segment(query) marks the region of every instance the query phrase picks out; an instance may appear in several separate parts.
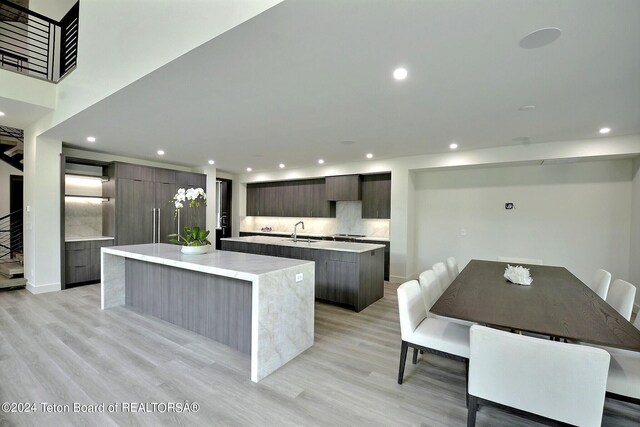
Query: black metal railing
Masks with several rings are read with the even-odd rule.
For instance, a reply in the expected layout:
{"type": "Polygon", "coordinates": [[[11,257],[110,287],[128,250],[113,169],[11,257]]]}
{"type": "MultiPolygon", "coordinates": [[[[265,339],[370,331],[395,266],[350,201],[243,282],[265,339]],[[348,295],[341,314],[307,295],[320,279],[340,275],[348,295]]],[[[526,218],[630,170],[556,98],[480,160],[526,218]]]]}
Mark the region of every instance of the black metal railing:
{"type": "Polygon", "coordinates": [[[78,37],[79,2],[75,4],[59,22],[50,18],[7,0],[0,0],[0,67],[7,69],[57,82],[76,65],[78,37]]]}
{"type": "Polygon", "coordinates": [[[0,262],[11,262],[19,254],[23,254],[23,219],[22,210],[18,210],[0,218],[0,262]]]}

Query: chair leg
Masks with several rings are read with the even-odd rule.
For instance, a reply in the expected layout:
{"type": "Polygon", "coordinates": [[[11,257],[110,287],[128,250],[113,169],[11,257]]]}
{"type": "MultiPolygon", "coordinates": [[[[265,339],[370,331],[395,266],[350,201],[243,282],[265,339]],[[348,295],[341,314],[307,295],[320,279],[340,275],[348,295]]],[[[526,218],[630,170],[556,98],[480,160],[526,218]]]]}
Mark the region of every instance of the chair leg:
{"type": "Polygon", "coordinates": [[[465,359],[465,369],[466,379],[465,383],[466,401],[466,405],[468,409],[469,407],[469,395],[468,390],[469,370],[469,359],[465,359]]]}
{"type": "Polygon", "coordinates": [[[403,382],[403,378],[406,360],[406,357],[408,349],[408,343],[404,341],[402,341],[401,348],[400,360],[398,378],[398,384],[402,384],[403,382]]]}
{"type": "Polygon", "coordinates": [[[418,356],[418,351],[415,347],[413,350],[412,364],[416,365],[418,356]]]}
{"type": "Polygon", "coordinates": [[[468,412],[467,427],[475,427],[476,421],[476,414],[478,407],[477,403],[477,399],[475,396],[467,394],[468,406],[468,412]]]}

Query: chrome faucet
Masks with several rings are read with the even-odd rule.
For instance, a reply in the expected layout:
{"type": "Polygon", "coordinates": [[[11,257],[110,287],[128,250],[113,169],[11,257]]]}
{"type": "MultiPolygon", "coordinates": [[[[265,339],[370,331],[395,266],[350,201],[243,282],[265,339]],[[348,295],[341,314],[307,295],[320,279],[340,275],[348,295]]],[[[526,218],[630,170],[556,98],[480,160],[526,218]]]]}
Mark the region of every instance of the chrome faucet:
{"type": "Polygon", "coordinates": [[[297,242],[297,226],[300,225],[301,225],[303,230],[304,230],[304,222],[302,221],[300,221],[294,225],[293,240],[295,242],[297,242]]]}

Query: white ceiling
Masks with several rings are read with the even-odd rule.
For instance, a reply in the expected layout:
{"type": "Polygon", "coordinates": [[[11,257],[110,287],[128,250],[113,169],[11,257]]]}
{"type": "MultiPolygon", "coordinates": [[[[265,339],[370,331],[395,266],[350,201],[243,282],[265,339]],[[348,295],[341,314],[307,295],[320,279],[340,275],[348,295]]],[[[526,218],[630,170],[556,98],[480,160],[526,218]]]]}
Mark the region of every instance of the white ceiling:
{"type": "Polygon", "coordinates": [[[0,111],[4,112],[6,116],[0,116],[0,125],[23,129],[37,121],[52,111],[51,109],[41,106],[15,100],[8,98],[0,97],[0,111]]]}
{"type": "Polygon", "coordinates": [[[196,49],[48,131],[45,136],[60,139],[76,147],[157,160],[156,149],[166,150],[165,161],[202,166],[209,159],[215,159],[217,168],[240,173],[249,165],[255,171],[274,170],[281,161],[289,167],[312,167],[322,157],[330,164],[362,160],[371,151],[377,159],[448,151],[448,144],[455,140],[462,150],[518,144],[513,138],[529,137],[533,143],[598,137],[598,129],[605,125],[613,129],[611,135],[640,134],[640,1],[634,0],[486,0],[482,1],[312,0],[288,0],[196,49]],[[517,45],[522,37],[542,27],[559,27],[563,34],[556,42],[538,49],[522,49],[517,45]],[[409,77],[401,83],[392,79],[392,70],[401,64],[409,70],[409,77]],[[522,105],[536,105],[534,111],[518,111],[522,105]],[[89,134],[99,138],[93,145],[84,141],[89,134]],[[355,141],[347,146],[340,141],[355,141]]]}

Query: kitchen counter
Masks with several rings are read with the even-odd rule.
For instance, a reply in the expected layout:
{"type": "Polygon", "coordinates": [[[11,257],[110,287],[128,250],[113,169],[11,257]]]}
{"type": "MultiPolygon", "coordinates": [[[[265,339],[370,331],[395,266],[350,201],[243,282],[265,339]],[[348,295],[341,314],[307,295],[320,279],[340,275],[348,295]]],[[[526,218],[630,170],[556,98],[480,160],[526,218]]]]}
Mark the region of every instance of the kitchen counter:
{"type": "Polygon", "coordinates": [[[252,243],[266,245],[274,245],[292,247],[299,247],[333,251],[360,253],[367,252],[378,249],[382,249],[386,246],[382,244],[359,243],[335,241],[329,240],[312,240],[311,242],[298,236],[298,242],[293,242],[291,238],[268,236],[248,236],[246,237],[237,237],[220,239],[223,241],[228,241],[246,243],[252,243]]]}
{"type": "Polygon", "coordinates": [[[147,244],[102,248],[101,304],[103,309],[124,305],[208,337],[238,350],[251,355],[251,380],[256,383],[313,345],[314,339],[314,295],[315,264],[309,261],[214,250],[202,255],[185,255],[180,252],[180,246],[165,244],[147,244]]]}
{"type": "Polygon", "coordinates": [[[76,242],[93,241],[114,240],[114,237],[104,236],[81,237],[75,236],[66,236],[65,238],[65,242],[76,242]]]}
{"type": "MultiPolygon", "coordinates": [[[[331,240],[334,236],[337,238],[343,238],[347,237],[354,240],[371,241],[390,242],[390,238],[378,237],[363,237],[341,236],[334,234],[305,233],[298,233],[298,237],[308,237],[318,239],[324,239],[331,240]]],[[[247,233],[258,234],[268,236],[289,236],[293,233],[286,232],[274,231],[270,232],[256,231],[249,231],[241,230],[240,233],[247,233]]]]}
{"type": "Polygon", "coordinates": [[[382,297],[384,292],[385,245],[379,244],[330,241],[315,241],[309,242],[303,239],[293,243],[289,238],[266,236],[249,236],[245,237],[221,239],[221,248],[225,251],[231,251],[305,260],[315,261],[315,298],[352,307],[359,312],[382,297]]]}

